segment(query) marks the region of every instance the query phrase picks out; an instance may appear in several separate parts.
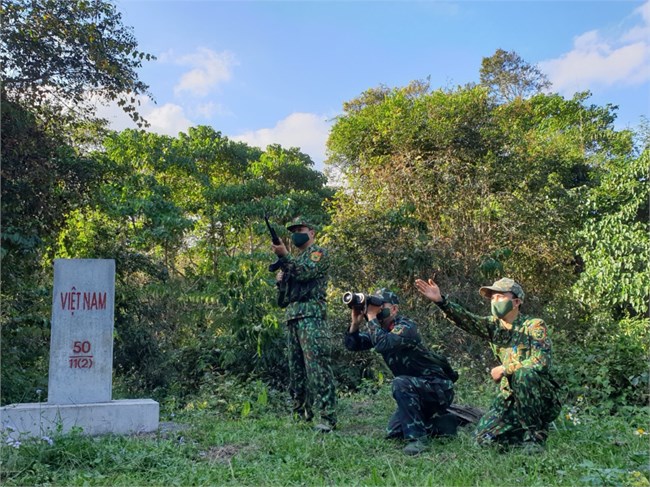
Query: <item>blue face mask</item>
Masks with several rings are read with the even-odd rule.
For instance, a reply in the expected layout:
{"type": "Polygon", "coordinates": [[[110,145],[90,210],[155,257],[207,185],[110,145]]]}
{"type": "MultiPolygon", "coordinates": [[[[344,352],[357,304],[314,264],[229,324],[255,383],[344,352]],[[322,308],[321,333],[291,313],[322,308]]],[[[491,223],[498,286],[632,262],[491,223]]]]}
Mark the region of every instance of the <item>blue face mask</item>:
{"type": "Polygon", "coordinates": [[[295,246],[299,248],[309,241],[310,237],[309,234],[305,233],[293,233],[291,236],[292,241],[295,246]]]}

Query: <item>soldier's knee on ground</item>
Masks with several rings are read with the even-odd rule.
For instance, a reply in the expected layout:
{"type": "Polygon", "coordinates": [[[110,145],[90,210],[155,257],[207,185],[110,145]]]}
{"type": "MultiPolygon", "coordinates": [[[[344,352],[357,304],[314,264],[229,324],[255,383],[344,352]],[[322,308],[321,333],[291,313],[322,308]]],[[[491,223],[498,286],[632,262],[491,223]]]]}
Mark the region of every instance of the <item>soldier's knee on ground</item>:
{"type": "Polygon", "coordinates": [[[431,425],[429,432],[430,436],[437,437],[448,437],[456,435],[460,422],[456,415],[448,413],[432,418],[431,425]]]}

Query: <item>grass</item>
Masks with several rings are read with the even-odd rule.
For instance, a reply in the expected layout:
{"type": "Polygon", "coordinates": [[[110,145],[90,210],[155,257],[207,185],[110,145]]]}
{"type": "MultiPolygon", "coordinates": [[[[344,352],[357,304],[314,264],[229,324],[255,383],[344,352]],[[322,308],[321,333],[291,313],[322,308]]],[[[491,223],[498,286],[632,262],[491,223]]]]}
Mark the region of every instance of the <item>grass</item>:
{"type": "Polygon", "coordinates": [[[42,439],[23,441],[18,448],[2,443],[0,479],[3,485],[109,485],[113,486],[164,485],[307,485],[484,486],[611,485],[650,486],[648,419],[648,408],[630,408],[616,416],[600,416],[573,409],[571,420],[564,414],[556,422],[544,452],[533,457],[516,450],[500,454],[496,449],[474,447],[471,429],[463,429],[457,437],[446,442],[434,441],[427,452],[417,457],[407,457],[402,452],[403,443],[383,439],[385,424],[394,407],[388,383],[376,392],[344,396],[339,401],[339,428],[331,434],[316,434],[307,424],[295,422],[282,408],[265,402],[249,404],[242,410],[246,417],[218,410],[207,400],[175,414],[163,413],[163,427],[156,433],[131,436],[86,437],[78,433],[53,437],[51,443],[42,439]]]}

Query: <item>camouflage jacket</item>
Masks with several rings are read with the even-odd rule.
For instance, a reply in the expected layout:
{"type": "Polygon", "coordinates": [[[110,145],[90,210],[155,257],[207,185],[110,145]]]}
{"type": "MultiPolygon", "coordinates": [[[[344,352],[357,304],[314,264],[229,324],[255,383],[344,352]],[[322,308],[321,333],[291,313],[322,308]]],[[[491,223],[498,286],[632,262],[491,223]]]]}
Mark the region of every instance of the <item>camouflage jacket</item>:
{"type": "Polygon", "coordinates": [[[398,315],[388,330],[384,330],[376,319],[370,320],[367,324],[367,332],[361,333],[357,331],[352,333],[348,332],[345,337],[345,345],[348,350],[355,351],[367,350],[372,348],[382,355],[387,365],[395,376],[403,375],[439,379],[447,382],[450,389],[458,376],[450,367],[445,357],[439,355],[429,350],[423,343],[415,322],[405,317],[398,315]]]}
{"type": "Polygon", "coordinates": [[[326,291],[328,279],[329,261],[328,251],[322,247],[312,244],[294,258],[290,253],[280,259],[281,267],[284,274],[283,279],[279,286],[281,306],[286,307],[286,316],[287,320],[316,316],[326,318],[326,291]]]}
{"type": "Polygon", "coordinates": [[[460,305],[449,301],[445,298],[438,306],[443,312],[447,319],[465,331],[483,338],[488,341],[495,355],[504,367],[506,375],[502,381],[502,389],[507,388],[507,377],[513,374],[516,370],[525,367],[538,371],[550,379],[551,357],[551,341],[548,336],[548,330],[543,320],[520,314],[515,320],[511,327],[504,321],[493,316],[481,317],[470,312],[460,305]]]}

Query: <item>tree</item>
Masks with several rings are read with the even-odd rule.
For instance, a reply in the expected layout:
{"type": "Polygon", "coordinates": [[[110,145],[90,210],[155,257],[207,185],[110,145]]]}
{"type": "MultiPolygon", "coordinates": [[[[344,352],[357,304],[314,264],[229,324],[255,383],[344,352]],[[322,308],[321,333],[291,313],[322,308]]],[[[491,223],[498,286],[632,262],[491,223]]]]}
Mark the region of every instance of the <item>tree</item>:
{"type": "Polygon", "coordinates": [[[0,257],[2,316],[2,401],[21,402],[39,399],[34,390],[46,388],[47,353],[49,342],[49,319],[51,303],[51,266],[43,263],[53,245],[68,213],[88,203],[100,173],[99,169],[89,158],[81,157],[55,133],[45,131],[32,114],[5,98],[4,92],[0,94],[0,107],[2,118],[0,149],[2,164],[2,190],[1,204],[2,226],[0,257]]]}
{"type": "Polygon", "coordinates": [[[283,373],[275,361],[283,352],[274,278],[267,265],[275,259],[269,249],[269,237],[262,217],[267,210],[282,239],[289,234],[282,226],[300,212],[323,224],[326,218],[323,203],[330,195],[323,175],[312,169],[313,161],[297,149],[271,145],[264,151],[231,140],[208,126],[197,126],[175,138],[136,130],[127,130],[106,136],[102,151],[92,154],[104,175],[92,203],[68,213],[56,244],[57,257],[107,257],[116,259],[116,377],[136,388],[166,388],[175,382],[179,394],[197,388],[221,366],[231,372],[250,373],[254,371],[279,380],[283,373]]]}
{"type": "Polygon", "coordinates": [[[137,50],[137,42],[130,29],[122,25],[121,18],[114,5],[103,0],[2,0],[0,4],[3,23],[0,44],[0,62],[2,66],[2,87],[10,100],[17,101],[38,113],[67,113],[70,120],[92,118],[95,109],[92,98],[114,101],[139,125],[146,124],[137,112],[138,95],[148,94],[148,86],[138,79],[136,71],[142,64],[143,59],[150,60],[154,57],[137,50]]]}
{"type": "Polygon", "coordinates": [[[606,322],[632,318],[642,319],[648,317],[650,294],[650,269],[647,264],[650,253],[650,184],[648,171],[650,166],[650,133],[647,126],[643,150],[639,153],[605,160],[596,170],[598,184],[589,193],[584,207],[583,226],[579,234],[582,244],[578,251],[583,262],[584,270],[574,288],[577,298],[592,310],[593,314],[606,322]]]}
{"type": "Polygon", "coordinates": [[[487,87],[500,103],[511,102],[518,98],[525,98],[535,94],[541,93],[544,89],[549,88],[551,84],[547,77],[539,69],[523,60],[516,52],[512,51],[507,52],[498,48],[494,55],[490,57],[483,58],[480,71],[480,80],[482,85],[487,87]]]}
{"type": "Polygon", "coordinates": [[[328,164],[336,164],[347,178],[347,184],[336,201],[335,230],[337,234],[347,228],[351,232],[333,239],[335,245],[346,246],[341,253],[356,252],[353,266],[342,267],[349,273],[376,275],[375,268],[357,269],[364,264],[383,259],[398,281],[415,270],[411,264],[418,248],[423,262],[447,264],[446,273],[467,285],[467,292],[474,296],[474,287],[500,270],[515,271],[530,286],[540,286],[533,294],[542,298],[551,291],[550,276],[567,284],[574,279],[572,266],[566,264],[573,259],[572,231],[578,223],[575,210],[580,187],[588,182],[589,167],[586,152],[610,145],[609,111],[584,106],[581,99],[564,101],[561,97],[543,95],[495,107],[482,86],[449,92],[437,91],[413,96],[401,89],[394,89],[384,100],[347,113],[338,119],[332,130],[328,144],[331,154],[328,164]],[[364,249],[373,247],[373,232],[364,232],[372,223],[388,226],[387,221],[395,222],[385,229],[392,236],[380,256],[363,254],[364,249]],[[404,259],[404,266],[396,266],[399,257],[404,259]]]}
{"type": "MultiPolygon", "coordinates": [[[[95,190],[105,168],[94,158],[80,154],[82,146],[70,144],[71,139],[79,143],[79,128],[91,136],[103,125],[96,119],[92,98],[115,101],[138,123],[142,122],[136,111],[137,95],[147,94],[147,86],[138,79],[136,70],[149,55],[139,52],[133,35],[123,26],[114,6],[101,0],[84,1],[40,0],[0,0],[0,11],[3,26],[0,41],[2,130],[0,147],[2,164],[2,229],[0,257],[2,261],[2,381],[3,387],[1,400],[22,402],[37,399],[35,389],[44,389],[43,379],[46,375],[50,308],[51,260],[62,229],[70,216],[83,214],[94,201],[95,190]]],[[[104,258],[112,254],[93,254],[104,258]]]]}
{"type": "Polygon", "coordinates": [[[650,269],[647,264],[650,253],[650,184],[648,171],[650,166],[649,133],[647,124],[640,132],[639,148],[633,146],[633,134],[624,130],[616,142],[617,148],[610,157],[601,157],[595,160],[591,176],[593,183],[584,196],[582,205],[578,209],[581,215],[581,223],[576,230],[576,254],[580,264],[577,282],[567,291],[567,306],[557,311],[557,318],[566,322],[561,331],[562,338],[572,345],[566,350],[559,349],[558,360],[565,364],[561,379],[568,393],[577,396],[589,391],[590,399],[602,407],[616,408],[617,404],[647,404],[650,379],[647,362],[650,330],[649,304],[650,300],[650,269]],[[586,317],[581,320],[567,320],[566,316],[582,315],[586,317]]]}

